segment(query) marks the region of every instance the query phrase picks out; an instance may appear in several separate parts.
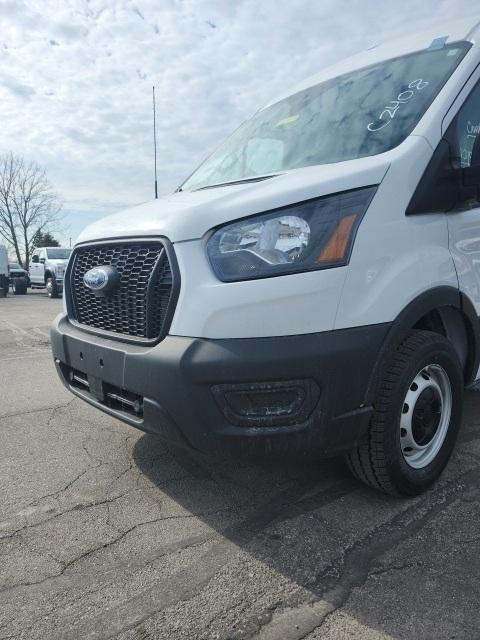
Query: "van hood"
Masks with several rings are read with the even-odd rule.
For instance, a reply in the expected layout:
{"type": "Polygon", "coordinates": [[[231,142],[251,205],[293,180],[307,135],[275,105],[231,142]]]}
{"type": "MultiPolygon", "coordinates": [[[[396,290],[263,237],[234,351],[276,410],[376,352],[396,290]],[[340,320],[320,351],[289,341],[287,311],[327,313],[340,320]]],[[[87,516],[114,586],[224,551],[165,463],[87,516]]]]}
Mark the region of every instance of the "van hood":
{"type": "Polygon", "coordinates": [[[174,242],[198,239],[212,228],[236,219],[337,192],[379,184],[389,168],[389,153],[378,156],[358,159],[334,164],[308,167],[287,172],[256,182],[234,184],[192,191],[178,192],[153,201],[147,202],[101,219],[89,226],[80,234],[77,243],[113,238],[163,236],[174,242]]]}
{"type": "Polygon", "coordinates": [[[66,266],[68,263],[68,259],[56,259],[48,258],[48,260],[47,260],[49,264],[57,266],[66,266]]]}

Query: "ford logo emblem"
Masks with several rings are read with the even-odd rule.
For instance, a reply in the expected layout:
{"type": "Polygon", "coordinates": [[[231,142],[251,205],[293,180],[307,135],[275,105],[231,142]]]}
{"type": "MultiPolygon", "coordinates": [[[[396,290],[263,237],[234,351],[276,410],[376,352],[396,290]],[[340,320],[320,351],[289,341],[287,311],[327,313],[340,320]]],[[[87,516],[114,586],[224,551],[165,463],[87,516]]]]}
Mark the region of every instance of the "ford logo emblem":
{"type": "Polygon", "coordinates": [[[91,269],[86,272],[83,277],[84,285],[95,293],[102,293],[112,289],[118,284],[119,278],[118,272],[112,266],[99,266],[91,269]]]}

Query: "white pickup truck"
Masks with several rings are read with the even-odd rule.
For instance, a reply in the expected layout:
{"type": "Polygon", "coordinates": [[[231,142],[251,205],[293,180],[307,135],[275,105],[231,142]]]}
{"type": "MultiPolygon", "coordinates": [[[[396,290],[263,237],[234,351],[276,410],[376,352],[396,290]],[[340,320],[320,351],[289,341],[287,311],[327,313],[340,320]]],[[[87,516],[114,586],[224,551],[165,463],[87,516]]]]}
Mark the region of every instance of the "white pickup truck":
{"type": "Polygon", "coordinates": [[[48,297],[57,298],[62,295],[63,289],[64,274],[72,249],[60,247],[43,247],[35,250],[32,256],[30,267],[30,279],[32,288],[46,288],[48,297]]]}

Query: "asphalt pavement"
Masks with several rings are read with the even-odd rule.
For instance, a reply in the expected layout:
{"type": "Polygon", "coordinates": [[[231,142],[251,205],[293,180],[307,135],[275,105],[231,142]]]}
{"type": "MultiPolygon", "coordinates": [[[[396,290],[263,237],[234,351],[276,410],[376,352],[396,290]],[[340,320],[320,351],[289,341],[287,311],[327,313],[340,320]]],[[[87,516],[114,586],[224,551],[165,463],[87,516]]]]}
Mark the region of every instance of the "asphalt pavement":
{"type": "Polygon", "coordinates": [[[49,325],[61,308],[61,300],[49,300],[42,291],[0,299],[0,639],[137,640],[245,640],[334,640],[347,638],[375,640],[473,640],[480,637],[480,392],[467,393],[464,425],[455,454],[439,483],[421,498],[396,500],[362,486],[351,478],[341,460],[301,463],[238,463],[194,457],[96,411],[68,393],[57,379],[49,347],[49,325]]]}

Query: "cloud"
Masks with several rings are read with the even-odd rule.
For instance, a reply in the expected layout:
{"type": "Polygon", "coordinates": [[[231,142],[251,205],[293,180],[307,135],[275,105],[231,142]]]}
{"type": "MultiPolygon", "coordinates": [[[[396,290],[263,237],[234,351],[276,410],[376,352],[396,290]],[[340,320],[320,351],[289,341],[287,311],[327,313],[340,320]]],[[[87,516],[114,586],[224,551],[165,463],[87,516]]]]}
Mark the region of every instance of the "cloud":
{"type": "Polygon", "coordinates": [[[24,100],[30,100],[35,93],[35,89],[32,87],[17,80],[13,77],[4,72],[0,72],[0,84],[6,89],[14,96],[24,100]]]}
{"type": "Polygon", "coordinates": [[[0,120],[2,124],[0,151],[11,150],[45,166],[57,189],[61,191],[75,232],[88,216],[80,216],[82,199],[95,215],[152,197],[153,174],[151,88],[156,84],[159,187],[162,193],[173,190],[220,141],[246,118],[274,96],[326,65],[382,40],[427,27],[433,22],[473,13],[477,0],[412,0],[375,2],[326,0],[315,3],[308,0],[281,3],[276,0],[182,0],[67,0],[56,2],[14,0],[0,3],[0,31],[3,45],[0,52],[0,120]]]}

